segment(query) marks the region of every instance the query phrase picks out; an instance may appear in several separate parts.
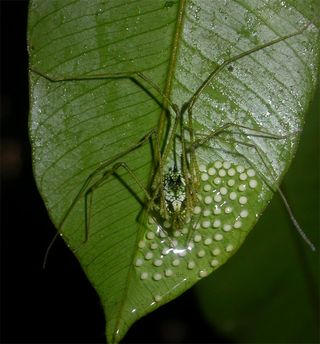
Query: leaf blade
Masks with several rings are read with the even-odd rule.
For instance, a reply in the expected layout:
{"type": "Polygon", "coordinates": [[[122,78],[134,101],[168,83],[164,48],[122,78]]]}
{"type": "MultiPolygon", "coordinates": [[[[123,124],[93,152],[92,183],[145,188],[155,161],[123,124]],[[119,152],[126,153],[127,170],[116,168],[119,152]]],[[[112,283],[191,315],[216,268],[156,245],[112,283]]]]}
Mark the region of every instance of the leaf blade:
{"type": "MultiPolygon", "coordinates": [[[[32,48],[31,66],[57,77],[69,77],[101,72],[112,74],[148,70],[148,75],[162,87],[167,83],[166,92],[171,91],[171,99],[182,107],[216,64],[238,52],[292,31],[293,24],[302,19],[299,13],[292,14],[285,27],[279,27],[280,15],[262,17],[258,9],[251,9],[232,2],[229,8],[220,5],[211,12],[209,3],[194,4],[186,2],[187,6],[166,8],[165,3],[145,3],[146,22],[154,24],[150,31],[136,21],[139,16],[139,6],[132,6],[132,23],[120,10],[114,13],[115,17],[111,24],[103,16],[112,15],[112,10],[99,14],[99,6],[77,9],[76,3],[71,2],[64,6],[59,6],[59,1],[52,2],[54,17],[50,17],[51,10],[34,1],[31,10],[29,41],[32,48]],[[174,30],[178,15],[184,12],[184,19],[179,42],[174,41],[174,30]],[[135,30],[141,31],[139,37],[149,37],[141,54],[136,52],[135,30]],[[105,32],[117,29],[114,39],[99,32],[101,25],[96,24],[98,15],[105,32]],[[90,30],[97,26],[96,36],[103,37],[102,41],[94,40],[90,30]],[[161,33],[154,39],[154,28],[160,28],[161,33]],[[90,32],[83,45],[82,32],[90,32]],[[159,61],[152,56],[161,51],[159,61]],[[251,34],[255,29],[258,33],[258,38],[251,34]],[[166,10],[167,17],[158,19],[166,10]],[[227,41],[221,36],[227,31],[227,41]],[[158,8],[147,10],[147,5],[158,8]],[[94,42],[94,48],[85,44],[94,42]],[[119,47],[118,40],[126,43],[119,47]],[[46,31],[40,25],[47,25],[46,31]],[[209,27],[212,22],[217,27],[209,27]],[[61,41],[61,33],[65,39],[61,41]]],[[[157,119],[162,112],[161,105],[130,79],[78,81],[57,83],[46,80],[35,74],[32,78],[32,116],[31,137],[34,149],[34,164],[38,185],[56,226],[62,215],[87,177],[101,162],[136,143],[157,124],[157,119]],[[43,122],[43,113],[47,118],[43,122]]],[[[303,121],[301,115],[310,95],[316,72],[308,68],[311,78],[305,81],[303,74],[295,74],[295,69],[306,68],[299,63],[300,58],[314,58],[311,51],[302,53],[299,44],[307,44],[307,37],[314,37],[314,30],[271,49],[237,62],[234,73],[223,72],[215,80],[214,87],[208,87],[194,108],[196,130],[209,132],[223,122],[244,121],[254,127],[261,123],[270,131],[276,128],[282,134],[300,129],[303,121]],[[288,87],[279,97],[282,84],[276,77],[277,73],[293,87],[300,80],[298,93],[290,92],[288,87]],[[283,116],[265,121],[266,113],[274,115],[279,108],[283,116]],[[260,75],[267,70],[271,72],[257,83],[254,74],[260,75]],[[268,97],[277,99],[268,107],[268,97]],[[287,107],[294,112],[289,118],[287,107]],[[280,67],[286,67],[287,73],[281,72],[280,67]],[[297,99],[304,101],[299,108],[297,99]],[[285,104],[280,103],[286,97],[285,104]]],[[[62,230],[65,240],[73,249],[100,296],[109,317],[108,338],[112,341],[117,341],[114,334],[121,328],[119,339],[123,336],[131,322],[148,312],[148,306],[136,315],[120,316],[123,303],[130,310],[130,296],[126,297],[129,274],[131,276],[133,257],[137,250],[136,241],[141,225],[137,220],[144,195],[126,174],[119,172],[120,179],[108,180],[103,188],[95,190],[89,245],[82,245],[84,212],[83,200],[73,209],[62,230]]],[[[249,153],[250,147],[244,145],[240,150],[233,137],[232,143],[220,142],[216,146],[202,149],[197,152],[200,160],[208,162],[218,160],[244,162],[242,155],[248,154],[264,177],[268,177],[268,171],[257,154],[249,153]]],[[[276,187],[287,168],[296,148],[297,140],[290,140],[286,151],[279,150],[282,144],[271,143],[259,138],[241,139],[249,145],[252,141],[267,153],[276,175],[268,182],[276,187]]],[[[152,151],[146,146],[125,156],[125,160],[141,180],[147,181],[152,170],[152,151]]],[[[265,187],[263,191],[263,201],[255,213],[260,214],[273,193],[265,187]]],[[[156,306],[174,297],[193,284],[194,279],[190,284],[173,293],[156,306]]],[[[133,273],[133,286],[141,286],[133,273]]],[[[139,292],[134,302],[140,305],[139,292]]],[[[120,3],[128,14],[131,10],[120,3]]],[[[134,287],[130,295],[140,289],[134,287]]]]}

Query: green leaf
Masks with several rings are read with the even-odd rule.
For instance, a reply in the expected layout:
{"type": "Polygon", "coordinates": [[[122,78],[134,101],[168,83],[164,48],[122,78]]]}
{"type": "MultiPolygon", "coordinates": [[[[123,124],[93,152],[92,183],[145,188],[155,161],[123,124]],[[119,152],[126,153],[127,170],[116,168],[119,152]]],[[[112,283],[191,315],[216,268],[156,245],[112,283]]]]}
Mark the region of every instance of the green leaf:
{"type": "MultiPolygon", "coordinates": [[[[30,134],[33,150],[34,172],[38,186],[53,222],[69,247],[73,251],[100,297],[107,319],[107,337],[110,342],[119,342],[134,321],[174,298],[229,259],[238,249],[268,203],[286,171],[296,150],[305,112],[315,87],[318,30],[312,20],[314,12],[312,1],[304,2],[304,8],[292,1],[267,3],[194,1],[89,1],[34,1],[30,3],[28,34],[30,62],[30,134]],[[168,98],[181,109],[219,64],[235,56],[287,35],[292,36],[236,60],[220,71],[202,92],[192,108],[194,132],[198,141],[196,156],[201,172],[201,185],[196,190],[200,200],[194,202],[194,213],[177,226],[179,231],[168,234],[157,227],[167,226],[157,208],[150,209],[154,203],[145,201],[145,194],[137,181],[151,194],[150,182],[155,175],[156,158],[154,142],[134,147],[156,128],[164,148],[172,148],[166,140],[173,126],[174,112],[169,117],[165,110],[168,98]],[[204,137],[228,122],[254,129],[233,126],[204,142],[204,137]],[[93,194],[91,208],[85,207],[84,191],[77,199],[81,187],[85,191],[97,184],[93,194]],[[124,162],[130,169],[119,168],[107,178],[102,177],[118,162],[124,162]],[[85,219],[86,208],[90,225],[86,241],[85,219]],[[166,96],[162,97],[147,80],[152,80],[166,96]]],[[[170,153],[164,163],[164,173],[172,178],[173,157],[170,153]]],[[[189,125],[184,113],[184,124],[189,125]]]]}
{"type": "MultiPolygon", "coordinates": [[[[288,220],[288,215],[277,196],[235,257],[215,274],[197,284],[195,289],[205,316],[215,329],[231,341],[247,343],[251,342],[286,343],[319,343],[319,325],[318,321],[319,303],[319,253],[307,251],[305,245],[288,220]]],[[[314,242],[319,243],[319,218],[318,214],[319,200],[319,193],[313,191],[319,189],[319,164],[314,164],[318,157],[318,147],[314,144],[318,140],[319,128],[319,104],[320,89],[319,87],[311,110],[306,117],[306,123],[301,142],[294,162],[284,181],[284,188],[297,217],[314,242]]]]}

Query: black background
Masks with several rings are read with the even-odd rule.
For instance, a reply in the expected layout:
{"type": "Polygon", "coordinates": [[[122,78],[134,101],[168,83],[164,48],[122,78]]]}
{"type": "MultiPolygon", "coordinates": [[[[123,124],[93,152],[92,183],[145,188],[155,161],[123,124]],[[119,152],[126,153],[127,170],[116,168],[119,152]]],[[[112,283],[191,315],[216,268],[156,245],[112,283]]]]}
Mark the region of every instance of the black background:
{"type": "MultiPolygon", "coordinates": [[[[42,264],[45,251],[55,232],[38,192],[32,175],[31,150],[28,135],[28,82],[26,33],[28,1],[1,1],[1,159],[2,209],[1,220],[2,276],[1,283],[2,343],[101,343],[105,341],[105,324],[103,312],[96,293],[89,283],[76,260],[59,238],[52,249],[46,270],[42,270],[42,264]]],[[[228,342],[217,336],[201,315],[192,291],[189,291],[177,299],[144,318],[134,325],[123,342],[228,342]]]]}

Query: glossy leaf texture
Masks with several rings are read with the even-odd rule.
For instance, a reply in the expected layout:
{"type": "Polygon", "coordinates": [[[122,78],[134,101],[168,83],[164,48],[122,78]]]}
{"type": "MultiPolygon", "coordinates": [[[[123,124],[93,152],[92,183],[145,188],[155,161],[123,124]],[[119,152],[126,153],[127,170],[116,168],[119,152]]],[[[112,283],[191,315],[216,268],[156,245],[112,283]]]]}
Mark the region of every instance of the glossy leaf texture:
{"type": "MultiPolygon", "coordinates": [[[[57,1],[44,2],[35,0],[30,3],[28,33],[28,43],[30,59],[30,134],[33,150],[34,172],[38,186],[52,220],[69,247],[73,251],[100,297],[107,319],[107,337],[109,342],[119,342],[134,321],[174,298],[227,261],[237,250],[262,213],[289,166],[296,149],[306,110],[316,82],[318,29],[312,18],[313,1],[305,2],[304,8],[292,1],[241,1],[109,1],[105,2],[57,1]],[[274,40],[294,33],[298,34],[238,59],[220,71],[202,92],[192,108],[194,134],[199,141],[225,124],[234,123],[218,135],[197,146],[196,152],[201,178],[197,205],[178,231],[168,235],[157,222],[159,214],[150,217],[144,192],[134,179],[139,179],[148,193],[156,162],[156,156],[151,144],[144,144],[129,153],[123,154],[156,128],[165,148],[167,143],[165,133],[172,129],[174,114],[165,112],[166,97],[180,108],[189,100],[213,70],[224,61],[274,40]],[[85,240],[85,197],[79,198],[61,226],[61,221],[83,185],[89,187],[95,185],[89,217],[90,221],[88,240],[85,240]],[[107,171],[121,161],[131,169],[119,168],[107,178],[107,171]],[[145,75],[163,91],[164,98],[146,81],[138,73],[145,75]],[[100,166],[101,172],[88,179],[100,166]]],[[[166,174],[174,165],[170,154],[163,167],[166,174]]]]}
{"type": "Polygon", "coordinates": [[[319,152],[318,147],[314,144],[318,139],[319,129],[320,88],[318,84],[318,89],[311,108],[307,115],[305,126],[295,160],[286,175],[282,186],[300,223],[317,246],[317,252],[310,251],[293,227],[279,197],[275,197],[261,219],[236,255],[216,273],[198,283],[195,289],[202,310],[207,319],[219,333],[230,341],[246,343],[250,342],[289,343],[315,343],[319,342],[319,269],[319,234],[320,220],[318,215],[319,201],[319,193],[313,191],[319,189],[319,164],[316,164],[319,152]]]}

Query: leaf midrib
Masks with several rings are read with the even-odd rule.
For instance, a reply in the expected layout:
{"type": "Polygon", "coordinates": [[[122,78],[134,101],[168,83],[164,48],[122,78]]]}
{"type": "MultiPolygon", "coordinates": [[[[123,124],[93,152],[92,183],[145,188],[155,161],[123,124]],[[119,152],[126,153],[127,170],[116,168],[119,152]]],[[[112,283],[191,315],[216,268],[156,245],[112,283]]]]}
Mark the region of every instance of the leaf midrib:
{"type": "Polygon", "coordinates": [[[175,70],[177,57],[178,55],[178,50],[180,45],[184,19],[185,15],[185,8],[187,0],[181,0],[179,6],[177,21],[176,30],[174,37],[169,65],[166,82],[165,84],[163,104],[164,105],[160,114],[158,134],[160,139],[163,138],[165,129],[166,119],[166,110],[168,105],[166,99],[168,99],[172,90],[172,82],[175,70]]]}
{"type": "MultiPolygon", "coordinates": [[[[185,15],[186,1],[188,0],[181,0],[179,5],[176,28],[173,42],[172,47],[167,77],[165,85],[163,101],[162,100],[163,106],[159,118],[158,132],[158,136],[161,140],[164,136],[165,129],[166,123],[166,115],[167,103],[166,99],[168,99],[172,89],[172,82],[175,70],[178,51],[180,44],[181,40],[181,36],[183,29],[183,24],[185,15]]],[[[123,292],[123,296],[124,296],[121,300],[118,313],[116,317],[116,321],[114,329],[112,338],[112,342],[115,343],[116,341],[116,332],[115,330],[119,328],[120,322],[124,308],[125,300],[126,302],[132,271],[132,264],[130,264],[129,271],[126,279],[125,288],[123,292]]],[[[133,262],[135,252],[133,251],[131,259],[131,262],[133,262]]]]}

